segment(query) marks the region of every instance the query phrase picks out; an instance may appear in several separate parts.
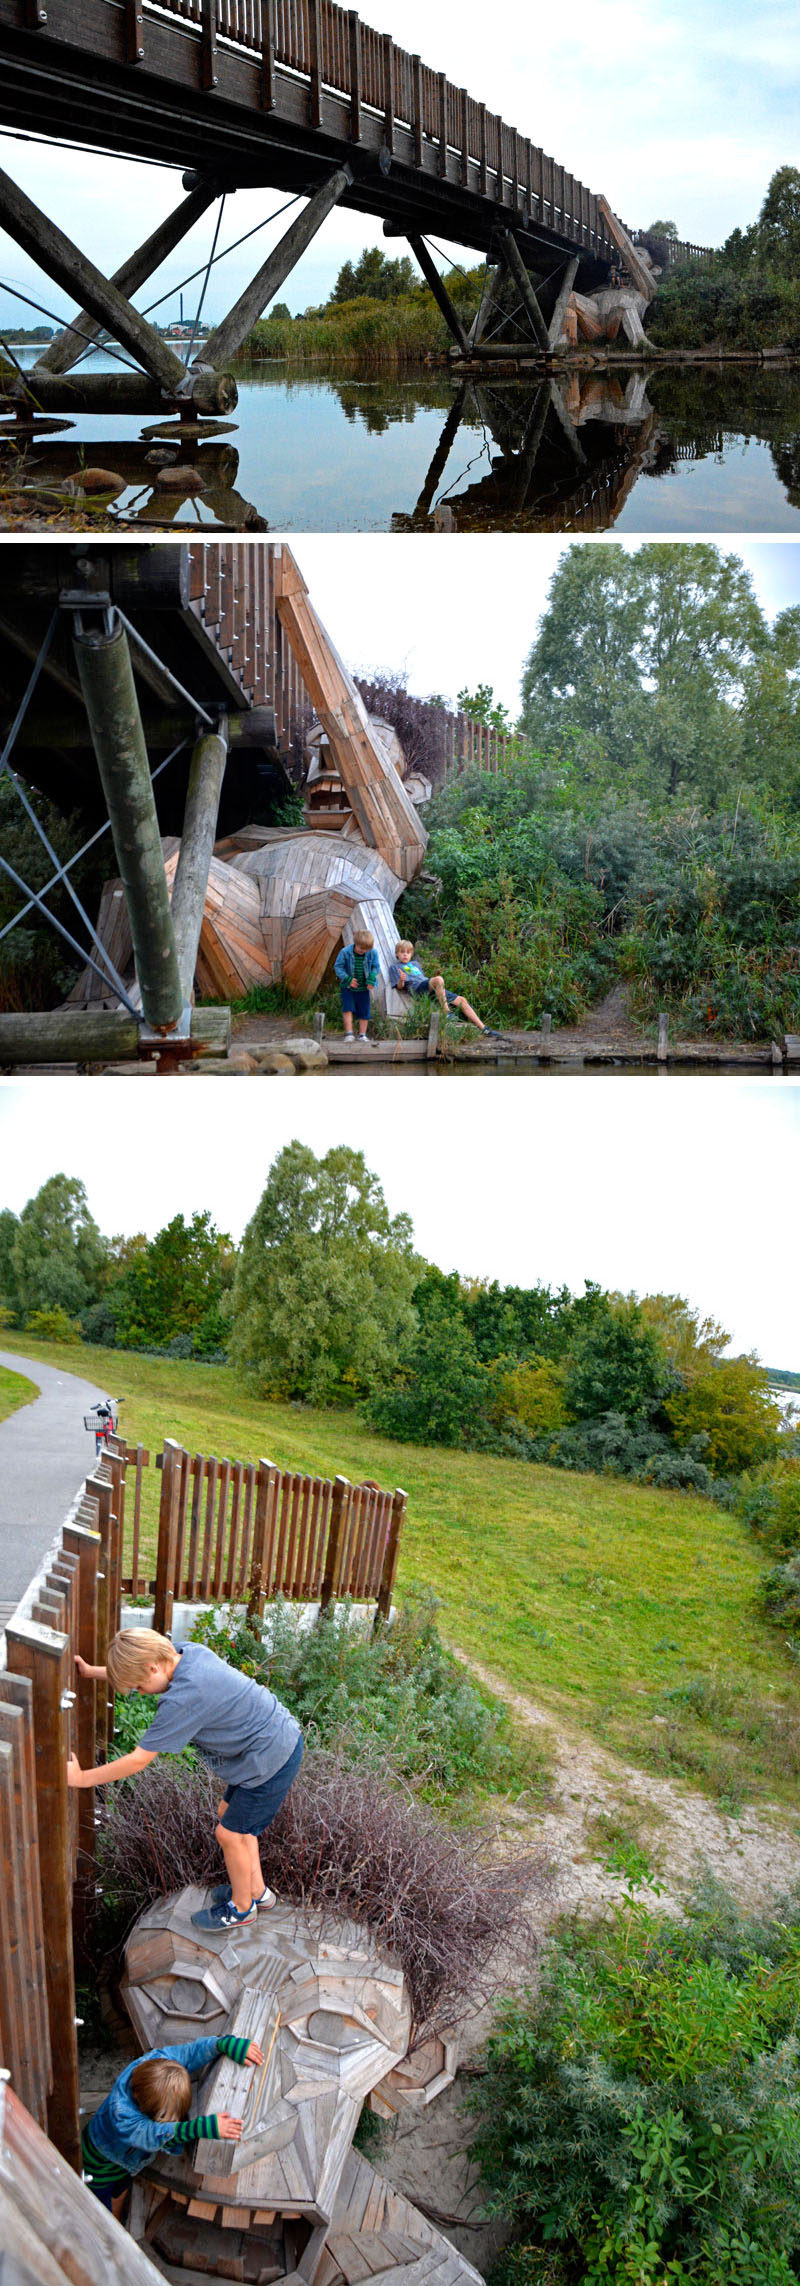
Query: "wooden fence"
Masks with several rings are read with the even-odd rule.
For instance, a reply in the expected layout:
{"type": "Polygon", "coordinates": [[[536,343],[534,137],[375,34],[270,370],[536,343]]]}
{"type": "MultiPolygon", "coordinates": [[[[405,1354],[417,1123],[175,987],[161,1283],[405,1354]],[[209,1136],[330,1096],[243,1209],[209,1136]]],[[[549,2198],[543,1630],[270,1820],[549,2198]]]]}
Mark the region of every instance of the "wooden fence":
{"type": "Polygon", "coordinates": [[[108,1643],[120,1625],[122,1593],[155,1590],[155,1627],[168,1632],[174,1601],[240,1595],[256,1614],[277,1593],[327,1604],[338,1594],[376,1600],[383,1614],[390,1610],[406,1501],[406,1493],[282,1472],[264,1460],[256,1464],[204,1459],[167,1440],[163,1450],[157,1580],[143,1580],[139,1560],[143,1474],[150,1456],[116,1438],[86,1481],[81,1497],[0,1639],[0,2061],[20,2102],[73,2168],[80,2170],[80,2119],[74,1962],[95,1898],[95,1790],[67,1787],[66,1758],[73,1751],[84,1769],[105,1761],[114,1735],[113,1694],[105,1681],[76,1683],[75,1653],[92,1666],[105,1665],[108,1643]],[[131,1573],[123,1578],[123,1540],[130,1530],[131,1573]]]}
{"type": "Polygon", "coordinates": [[[414,698],[403,690],[395,696],[385,683],[356,677],[357,688],[369,712],[391,721],[403,744],[409,769],[419,769],[437,786],[452,777],[474,768],[486,774],[499,774],[513,761],[525,759],[528,751],[528,738],[512,731],[500,731],[430,699],[414,698]]]}
{"type": "Polygon", "coordinates": [[[155,1464],[162,1470],[155,1579],[146,1576],[140,1553],[143,1473],[150,1459],[142,1447],[114,1446],[126,1458],[131,1519],[130,1566],[122,1582],[123,1592],[134,1597],[153,1594],[155,1629],[169,1634],[175,1602],[245,1602],[253,1616],[262,1616],[267,1602],[280,1595],[291,1601],[319,1602],[324,1609],[334,1598],[349,1596],[360,1602],[374,1601],[385,1617],[391,1608],[407,1496],[403,1490],[385,1491],[370,1482],[354,1485],[341,1475],[332,1480],[279,1469],[268,1460],[244,1462],[193,1454],[169,1439],[155,1464]]]}
{"type": "Polygon", "coordinates": [[[94,1893],[94,1792],[67,1788],[66,1755],[73,1750],[85,1768],[105,1758],[113,1732],[113,1702],[106,1684],[85,1682],[75,1691],[74,1655],[78,1651],[90,1665],[104,1664],[108,1639],[119,1625],[125,1462],[117,1455],[103,1456],[51,1552],[5,1628],[5,1654],[0,1656],[0,1846],[4,1891],[0,1921],[0,2055],[18,2099],[71,2165],[80,2170],[80,2130],[73,1939],[79,1943],[94,1893]]]}

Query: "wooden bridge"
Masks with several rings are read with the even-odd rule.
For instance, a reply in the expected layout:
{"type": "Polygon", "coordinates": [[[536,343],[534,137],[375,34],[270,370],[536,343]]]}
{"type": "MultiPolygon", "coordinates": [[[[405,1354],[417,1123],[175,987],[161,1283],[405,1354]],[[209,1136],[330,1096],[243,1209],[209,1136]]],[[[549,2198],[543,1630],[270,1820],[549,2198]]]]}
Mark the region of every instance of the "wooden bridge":
{"type": "MultiPolygon", "coordinates": [[[[109,281],[7,176],[0,175],[0,225],[81,307],[81,318],[36,362],[36,393],[40,410],[75,409],[62,378],[80,355],[82,342],[104,328],[126,348],[164,398],[192,399],[202,412],[230,410],[236,387],[223,372],[336,203],[382,218],[387,235],[406,236],[463,355],[468,341],[426,241],[431,234],[498,258],[515,281],[535,339],[545,351],[557,341],[568,294],[603,287],[622,255],[636,284],[636,249],[604,197],[465,90],[331,0],[0,0],[0,125],[187,169],[184,202],[109,281]],[[197,355],[188,375],[177,353],[133,307],[129,298],[222,192],[267,184],[308,202],[197,355]],[[544,274],[545,298],[541,309],[530,273],[544,274]]],[[[135,407],[137,376],[118,374],[115,400],[121,410],[135,407]]],[[[88,375],[86,389],[106,377],[88,375]]]]}

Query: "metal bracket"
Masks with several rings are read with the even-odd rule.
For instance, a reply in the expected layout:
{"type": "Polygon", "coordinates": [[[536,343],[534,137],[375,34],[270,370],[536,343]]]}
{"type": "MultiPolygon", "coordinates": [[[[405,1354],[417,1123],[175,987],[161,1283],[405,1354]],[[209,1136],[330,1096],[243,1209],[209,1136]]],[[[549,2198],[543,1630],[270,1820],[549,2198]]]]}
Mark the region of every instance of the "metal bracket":
{"type": "Polygon", "coordinates": [[[190,1039],[192,1009],[191,1004],[187,1002],[175,1024],[166,1031],[151,1027],[141,1022],[139,1028],[139,1053],[146,1053],[155,1048],[160,1050],[176,1041],[185,1042],[190,1039]]]}

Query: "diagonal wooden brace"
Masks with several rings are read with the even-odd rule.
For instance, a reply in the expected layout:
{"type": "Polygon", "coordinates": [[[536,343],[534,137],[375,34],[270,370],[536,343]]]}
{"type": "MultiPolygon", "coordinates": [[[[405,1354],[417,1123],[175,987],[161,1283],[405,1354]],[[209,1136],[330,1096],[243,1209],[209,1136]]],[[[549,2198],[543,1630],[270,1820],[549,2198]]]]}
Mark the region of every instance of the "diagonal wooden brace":
{"type": "Polygon", "coordinates": [[[7,174],[0,169],[0,225],[31,259],[134,356],[137,362],[172,397],[186,380],[185,369],[175,354],[117,288],[109,282],[53,222],[48,219],[7,174]]]}
{"type": "Polygon", "coordinates": [[[466,332],[433,260],[423,239],[418,236],[409,236],[409,242],[420,268],[450,331],[458,346],[462,356],[466,358],[470,355],[470,345],[466,332]]]}
{"type": "Polygon", "coordinates": [[[548,332],[532,282],[512,231],[504,231],[501,242],[501,254],[518,289],[535,338],[539,346],[545,351],[549,349],[548,332]]]}
{"type": "Polygon", "coordinates": [[[330,211],[341,199],[354,179],[350,167],[346,165],[331,174],[309,199],[303,211],[286,232],[228,314],[203,345],[198,361],[218,369],[226,364],[243,345],[255,324],[310,244],[330,211]]]}
{"type": "MultiPolygon", "coordinates": [[[[193,190],[112,276],[111,284],[128,298],[140,288],[188,233],[218,196],[216,185],[206,183],[193,190]]],[[[104,329],[87,311],[82,311],[72,324],[56,336],[38,359],[32,371],[37,378],[44,374],[60,374],[69,371],[83,354],[88,342],[99,337],[104,329]]]]}
{"type": "Polygon", "coordinates": [[[571,257],[566,263],[559,282],[556,299],[548,330],[549,347],[555,348],[559,341],[566,309],[575,281],[579,267],[579,256],[571,257]]]}

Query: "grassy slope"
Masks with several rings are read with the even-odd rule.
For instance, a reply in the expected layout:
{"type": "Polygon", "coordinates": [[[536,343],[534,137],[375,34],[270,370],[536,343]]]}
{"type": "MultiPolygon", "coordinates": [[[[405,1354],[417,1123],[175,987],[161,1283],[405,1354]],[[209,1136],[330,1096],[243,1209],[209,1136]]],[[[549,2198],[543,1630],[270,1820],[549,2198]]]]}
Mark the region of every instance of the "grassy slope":
{"type": "MultiPolygon", "coordinates": [[[[736,1521],[704,1500],[644,1488],[619,1479],[580,1476],[486,1456],[401,1445],[377,1436],[348,1413],[261,1402],[241,1390],[232,1371],[90,1349],[46,1347],[40,1354],[127,1396],[121,1417],[127,1436],[157,1452],[166,1433],[198,1451],[252,1460],[264,1454],[282,1467],[404,1484],[410,1500],[398,1585],[421,1581],[436,1588],[448,1637],[569,1724],[578,1725],[644,1763],[708,1786],[733,1806],[747,1793],[796,1798],[800,1717],[800,1672],[757,1610],[760,1552],[736,1521]]],[[[154,1535],[160,1478],[151,1466],[144,1505],[146,1534],[154,1535]]],[[[26,1348],[23,1336],[4,1336],[8,1346],[26,1348]]]]}
{"type": "Polygon", "coordinates": [[[40,1393],[36,1384],[28,1378],[0,1366],[0,1422],[6,1418],[17,1409],[35,1400],[40,1393]]]}

